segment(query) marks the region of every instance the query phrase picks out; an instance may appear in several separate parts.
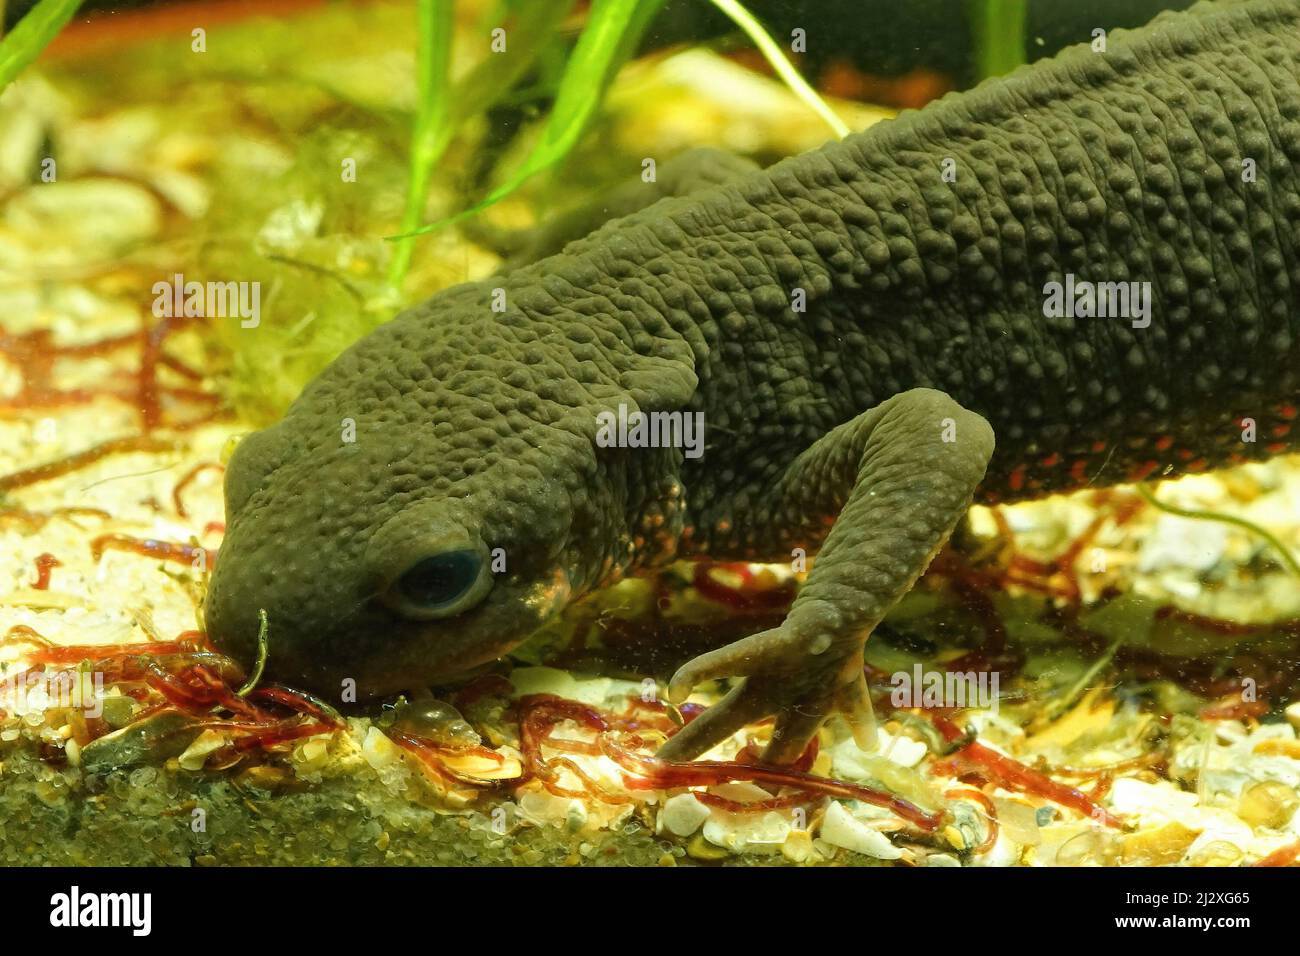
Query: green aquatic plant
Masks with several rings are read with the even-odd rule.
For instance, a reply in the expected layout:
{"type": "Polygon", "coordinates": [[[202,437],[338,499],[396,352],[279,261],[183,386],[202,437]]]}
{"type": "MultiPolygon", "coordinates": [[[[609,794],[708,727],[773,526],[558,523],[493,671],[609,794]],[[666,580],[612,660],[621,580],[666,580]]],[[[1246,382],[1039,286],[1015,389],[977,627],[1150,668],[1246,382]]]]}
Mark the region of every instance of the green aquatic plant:
{"type": "MultiPolygon", "coordinates": [[[[557,166],[573,151],[604,99],[605,91],[623,63],[630,57],[646,27],[663,5],[664,0],[595,0],[586,25],[567,62],[555,96],[555,102],[539,140],[518,169],[480,201],[458,213],[417,228],[409,228],[411,204],[403,221],[403,233],[393,238],[404,244],[416,236],[439,230],[478,213],[510,195],[538,173],[557,166]]],[[[795,95],[826,121],[839,138],[849,135],[849,128],[805,80],[758,21],[738,0],[710,0],[746,33],[795,95]]],[[[454,123],[444,123],[441,130],[449,138],[454,129],[454,123]]],[[[405,269],[400,265],[389,274],[398,281],[405,269]]],[[[436,87],[431,84],[427,95],[437,95],[436,87]]],[[[412,169],[412,183],[421,173],[412,169]]],[[[413,165],[417,155],[413,148],[413,165]]]]}
{"type": "MultiPolygon", "coordinates": [[[[211,337],[212,357],[226,368],[224,389],[242,418],[257,426],[272,424],[309,380],[346,347],[388,318],[407,300],[491,268],[490,255],[442,228],[489,208],[571,157],[597,121],[613,78],[632,56],[664,0],[596,0],[575,39],[566,29],[577,0],[501,0],[458,31],[454,0],[421,0],[413,9],[376,15],[367,49],[374,57],[382,36],[401,38],[418,28],[414,80],[409,90],[360,86],[332,53],[331,39],[354,29],[342,11],[260,41],[279,64],[272,89],[242,65],[205,73],[207,60],[190,66],[192,79],[234,84],[280,125],[283,162],[258,149],[227,151],[214,171],[216,199],[194,234],[197,252],[192,271],[213,275],[237,275],[260,283],[264,293],[260,327],[217,322],[211,337]],[[488,111],[529,113],[546,99],[552,103],[512,162],[498,161],[500,118],[488,111]],[[484,48],[463,74],[453,68],[456,51],[467,42],[484,48]],[[487,36],[503,23],[508,31],[508,56],[487,51],[487,36]],[[467,154],[491,180],[479,189],[464,171],[467,154]],[[349,156],[355,175],[340,182],[340,159],[349,156]],[[430,206],[454,213],[429,224],[430,206]],[[375,222],[396,224],[396,236],[375,230],[375,222]]],[[[781,75],[791,84],[798,76],[771,39],[763,40],[781,75]]],[[[210,40],[239,53],[243,28],[234,25],[210,40]]],[[[753,17],[732,1],[730,7],[752,36],[767,38],[753,17]]],[[[802,98],[817,100],[806,84],[802,98]]]]}
{"type": "Polygon", "coordinates": [[[1300,578],[1300,564],[1287,547],[1278,537],[1261,526],[1246,519],[1215,511],[1186,509],[1159,501],[1147,485],[1139,484],[1135,486],[1139,495],[1149,504],[1159,510],[1181,518],[1213,521],[1241,528],[1267,542],[1280,557],[1286,568],[1293,574],[1300,578]]]}
{"type": "Polygon", "coordinates": [[[259,624],[257,638],[257,654],[255,663],[252,671],[245,682],[237,691],[238,696],[247,697],[258,685],[263,675],[268,655],[269,641],[269,624],[267,612],[263,607],[258,613],[259,624]]]}
{"type": "Polygon", "coordinates": [[[77,11],[83,0],[40,0],[0,43],[0,91],[7,87],[17,75],[39,55],[77,11]]]}
{"type": "Polygon", "coordinates": [[[566,65],[555,96],[555,102],[538,142],[520,167],[501,185],[492,190],[485,198],[460,213],[417,228],[409,228],[404,218],[404,232],[393,239],[404,242],[415,236],[435,231],[475,214],[505,198],[538,173],[560,163],[573,149],[603,100],[604,92],[622,64],[631,54],[645,26],[662,5],[663,0],[595,0],[583,30],[566,65]]]}
{"type": "MultiPolygon", "coordinates": [[[[449,69],[453,28],[453,5],[451,0],[419,0],[417,7],[417,65],[419,101],[411,138],[406,201],[401,228],[405,233],[419,225],[433,168],[450,142],[453,130],[451,123],[449,69]]],[[[390,265],[388,281],[395,286],[400,284],[409,267],[412,250],[410,239],[397,242],[390,265]]]]}
{"type": "Polygon", "coordinates": [[[967,12],[972,34],[977,80],[981,80],[1010,72],[1026,62],[1025,47],[1028,0],[967,0],[967,12]]]}
{"type": "Polygon", "coordinates": [[[522,166],[502,185],[493,190],[473,211],[491,205],[513,192],[534,175],[557,164],[570,153],[602,101],[604,92],[621,65],[630,55],[635,42],[651,17],[662,4],[662,0],[598,0],[593,5],[588,22],[573,51],[556,94],[555,103],[539,141],[522,166]]]}
{"type": "Polygon", "coordinates": [[[841,139],[849,135],[850,131],[847,125],[831,111],[828,105],[804,79],[753,15],[737,0],[710,0],[713,4],[735,22],[751,39],[779,76],[798,97],[824,120],[841,139]]]}
{"type": "Polygon", "coordinates": [[[1089,665],[1072,684],[1061,693],[1047,702],[1037,716],[1037,723],[1044,725],[1052,723],[1066,714],[1087,691],[1096,686],[1126,641],[1122,636],[1112,641],[1104,653],[1089,665]]]}
{"type": "Polygon", "coordinates": [[[396,244],[387,275],[391,287],[399,289],[410,268],[414,237],[431,229],[419,229],[433,172],[455,136],[470,117],[501,101],[527,70],[534,66],[547,43],[554,39],[574,0],[534,0],[503,3],[503,15],[514,15],[512,56],[503,61],[491,56],[480,62],[463,81],[453,85],[449,73],[453,0],[420,0],[418,17],[417,72],[419,101],[411,136],[406,201],[398,236],[390,237],[396,244]]]}

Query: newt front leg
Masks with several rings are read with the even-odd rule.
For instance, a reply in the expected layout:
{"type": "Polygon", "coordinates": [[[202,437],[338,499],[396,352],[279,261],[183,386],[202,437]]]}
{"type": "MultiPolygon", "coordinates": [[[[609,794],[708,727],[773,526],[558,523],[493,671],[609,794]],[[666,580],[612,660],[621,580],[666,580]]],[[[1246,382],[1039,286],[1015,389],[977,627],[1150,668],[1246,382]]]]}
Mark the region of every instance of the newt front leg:
{"type": "Polygon", "coordinates": [[[792,521],[811,533],[825,517],[838,514],[806,583],[781,625],[688,661],[670,680],[669,699],[680,703],[701,682],[726,677],[741,678],[724,698],[681,730],[660,749],[659,756],[676,760],[691,759],[758,719],[775,714],[777,724],[763,759],[786,764],[798,758],[829,714],[837,709],[848,718],[860,745],[873,745],[874,723],[863,668],[862,649],[872,630],[924,571],[966,511],[994,450],[994,436],[990,424],[940,391],[918,388],[899,394],[829,432],[798,457],[777,482],[771,513],[748,518],[792,521]]]}

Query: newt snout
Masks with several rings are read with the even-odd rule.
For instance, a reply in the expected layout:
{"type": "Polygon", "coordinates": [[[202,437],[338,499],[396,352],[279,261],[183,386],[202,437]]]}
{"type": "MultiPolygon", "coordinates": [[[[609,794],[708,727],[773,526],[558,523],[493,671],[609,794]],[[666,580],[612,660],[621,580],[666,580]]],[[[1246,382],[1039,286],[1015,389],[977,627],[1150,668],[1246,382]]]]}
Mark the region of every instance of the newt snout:
{"type": "MultiPolygon", "coordinates": [[[[296,412],[274,427],[247,437],[236,449],[225,475],[228,528],[205,601],[205,623],[213,644],[248,667],[256,660],[259,610],[266,610],[269,625],[266,678],[310,690],[336,702],[354,685],[357,699],[411,690],[493,660],[524,639],[567,601],[569,575],[562,571],[563,538],[543,522],[529,522],[516,534],[517,504],[506,481],[473,445],[489,439],[485,431],[418,421],[424,408],[399,402],[382,407],[352,395],[353,414],[296,412]]],[[[564,514],[563,497],[549,492],[542,474],[516,485],[517,498],[549,502],[554,515],[564,514]]],[[[480,412],[448,398],[440,415],[468,420],[480,412]]]]}

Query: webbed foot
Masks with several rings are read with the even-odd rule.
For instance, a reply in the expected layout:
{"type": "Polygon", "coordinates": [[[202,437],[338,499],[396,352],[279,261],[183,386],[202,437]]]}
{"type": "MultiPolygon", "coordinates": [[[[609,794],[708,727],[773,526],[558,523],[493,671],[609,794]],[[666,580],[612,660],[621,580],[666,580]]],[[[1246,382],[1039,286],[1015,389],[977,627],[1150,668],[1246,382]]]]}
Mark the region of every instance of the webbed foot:
{"type": "Polygon", "coordinates": [[[830,713],[836,709],[848,715],[858,741],[870,746],[874,736],[861,650],[872,630],[924,571],[968,507],[994,449],[993,432],[986,421],[941,392],[920,388],[899,394],[829,432],[797,457],[768,496],[772,510],[744,515],[746,527],[777,529],[784,535],[782,547],[811,545],[828,517],[834,521],[811,572],[783,624],[694,659],[679,670],[670,683],[669,698],[680,701],[700,682],[723,677],[742,677],[724,698],[672,737],[659,752],[665,758],[690,760],[753,721],[775,714],[777,723],[764,759],[777,764],[796,760],[830,713]]]}
{"type": "Polygon", "coordinates": [[[659,757],[674,760],[689,760],[719,744],[744,726],[775,714],[776,724],[762,759],[773,764],[793,763],[802,755],[827,717],[836,710],[846,717],[860,746],[873,750],[876,736],[875,720],[866,682],[860,645],[838,648],[830,637],[810,640],[795,634],[788,624],[757,634],[693,659],[680,668],[669,683],[668,696],[675,704],[683,701],[697,684],[725,677],[741,677],[724,698],[679,731],[660,750],[659,757]]]}

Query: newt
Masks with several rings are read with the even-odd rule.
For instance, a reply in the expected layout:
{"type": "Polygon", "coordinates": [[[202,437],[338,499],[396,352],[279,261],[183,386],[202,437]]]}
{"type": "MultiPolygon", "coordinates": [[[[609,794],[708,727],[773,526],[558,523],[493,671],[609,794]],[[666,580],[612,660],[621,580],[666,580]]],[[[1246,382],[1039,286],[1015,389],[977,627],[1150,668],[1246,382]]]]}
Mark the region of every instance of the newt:
{"type": "Polygon", "coordinates": [[[973,501],[997,502],[1194,471],[1294,450],[1300,361],[1300,3],[1287,0],[1206,3],[1085,44],[764,170],[743,168],[691,190],[681,183],[535,263],[440,292],[359,340],[309,384],[281,421],[238,445],[225,478],[228,529],[205,603],[206,624],[215,643],[246,662],[254,656],[260,608],[271,622],[267,674],[330,695],[351,678],[361,695],[383,695],[446,679],[505,654],[569,604],[597,589],[679,559],[788,561],[797,548],[818,557],[782,624],[684,663],[667,688],[674,701],[709,679],[732,678],[730,692],[669,740],[661,755],[690,760],[753,721],[776,717],[766,761],[792,763],[831,712],[845,714],[863,746],[873,739],[861,650],[875,626],[924,571],[973,501]],[[659,423],[661,442],[608,442],[610,415],[659,423]],[[688,456],[673,428],[696,414],[705,426],[700,454],[688,456]]]}

